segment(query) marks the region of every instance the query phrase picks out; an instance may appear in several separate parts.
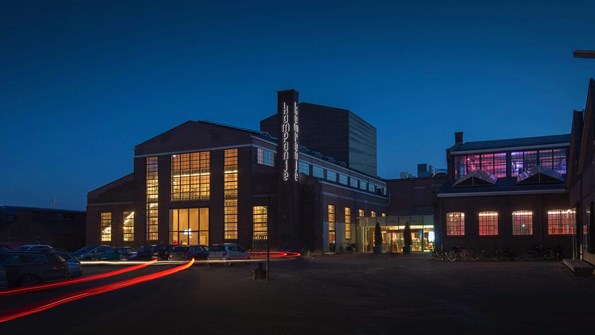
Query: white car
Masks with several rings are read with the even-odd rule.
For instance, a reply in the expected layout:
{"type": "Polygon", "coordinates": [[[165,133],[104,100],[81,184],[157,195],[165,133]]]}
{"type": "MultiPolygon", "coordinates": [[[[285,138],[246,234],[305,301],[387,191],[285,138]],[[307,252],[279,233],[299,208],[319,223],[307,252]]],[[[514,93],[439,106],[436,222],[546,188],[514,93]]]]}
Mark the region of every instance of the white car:
{"type": "Polygon", "coordinates": [[[234,261],[242,260],[246,260],[250,259],[250,255],[244,248],[237,244],[233,243],[225,243],[223,244],[214,244],[209,247],[209,253],[208,260],[217,260],[222,261],[227,266],[231,266],[234,261]]]}

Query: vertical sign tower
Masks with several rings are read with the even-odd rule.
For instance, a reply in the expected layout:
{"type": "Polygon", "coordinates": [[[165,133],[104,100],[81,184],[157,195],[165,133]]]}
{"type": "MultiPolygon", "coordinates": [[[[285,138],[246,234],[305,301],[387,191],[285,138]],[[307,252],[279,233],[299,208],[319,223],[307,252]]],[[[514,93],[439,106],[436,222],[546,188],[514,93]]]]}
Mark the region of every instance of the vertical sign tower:
{"type": "Polygon", "coordinates": [[[279,170],[279,207],[278,226],[279,230],[277,247],[281,248],[294,248],[299,247],[298,242],[299,235],[298,201],[299,173],[298,169],[299,155],[299,127],[298,92],[292,89],[277,92],[278,96],[277,115],[279,133],[279,137],[277,145],[277,166],[279,170]]]}

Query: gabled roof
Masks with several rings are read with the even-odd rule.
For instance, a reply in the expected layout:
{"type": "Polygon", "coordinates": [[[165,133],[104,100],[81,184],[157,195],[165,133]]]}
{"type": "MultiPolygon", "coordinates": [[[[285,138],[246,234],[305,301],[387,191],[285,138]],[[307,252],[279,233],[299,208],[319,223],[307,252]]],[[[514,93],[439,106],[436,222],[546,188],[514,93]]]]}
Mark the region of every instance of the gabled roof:
{"type": "Polygon", "coordinates": [[[517,178],[517,184],[525,184],[548,183],[560,183],[564,182],[563,176],[559,173],[551,169],[544,167],[540,165],[537,165],[518,175],[517,178]]]}
{"type": "Polygon", "coordinates": [[[505,150],[511,148],[525,148],[549,146],[560,146],[569,145],[570,141],[570,134],[564,134],[562,135],[557,135],[534,137],[521,138],[497,140],[482,141],[459,143],[450,148],[450,152],[454,154],[458,152],[477,151],[501,149],[505,150]]]}
{"type": "Polygon", "coordinates": [[[476,170],[458,179],[453,185],[453,187],[474,186],[490,186],[495,185],[498,179],[495,175],[490,174],[482,170],[476,170]]]}

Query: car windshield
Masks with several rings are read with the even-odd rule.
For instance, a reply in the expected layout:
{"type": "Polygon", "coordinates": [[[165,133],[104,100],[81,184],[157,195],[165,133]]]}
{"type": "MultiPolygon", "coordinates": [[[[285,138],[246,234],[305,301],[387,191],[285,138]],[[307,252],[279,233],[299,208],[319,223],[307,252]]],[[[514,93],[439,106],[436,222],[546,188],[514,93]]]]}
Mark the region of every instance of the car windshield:
{"type": "Polygon", "coordinates": [[[88,252],[97,247],[95,246],[85,246],[75,251],[74,254],[80,254],[88,252]]]}
{"type": "Polygon", "coordinates": [[[225,251],[225,246],[223,245],[214,245],[209,247],[209,251],[225,251]]]}

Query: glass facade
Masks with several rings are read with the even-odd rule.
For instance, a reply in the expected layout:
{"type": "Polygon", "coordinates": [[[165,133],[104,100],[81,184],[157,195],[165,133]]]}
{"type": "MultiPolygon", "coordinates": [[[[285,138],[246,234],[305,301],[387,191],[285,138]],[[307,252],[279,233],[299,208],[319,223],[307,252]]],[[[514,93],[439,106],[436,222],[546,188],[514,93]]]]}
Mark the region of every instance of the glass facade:
{"type": "Polygon", "coordinates": [[[224,238],[227,240],[234,240],[238,238],[238,149],[228,149],[224,151],[224,238]]]}
{"type": "Polygon", "coordinates": [[[476,170],[482,170],[498,177],[517,176],[535,166],[539,165],[555,171],[561,174],[566,174],[567,166],[567,148],[562,149],[548,149],[517,151],[507,152],[478,154],[460,155],[454,156],[455,170],[455,178],[457,179],[466,175],[476,170]]]}
{"type": "Polygon", "coordinates": [[[100,215],[101,242],[109,242],[111,241],[112,231],[112,216],[110,212],[103,212],[100,215]]]}
{"type": "Polygon", "coordinates": [[[158,216],[159,212],[158,205],[159,182],[158,177],[158,157],[147,157],[146,160],[146,239],[150,241],[154,241],[158,240],[158,216]]]}
{"type": "Polygon", "coordinates": [[[169,241],[170,244],[190,245],[202,244],[200,245],[209,245],[209,208],[186,208],[184,209],[173,209],[169,211],[170,222],[169,241]]]}
{"type": "Polygon", "coordinates": [[[465,214],[462,212],[451,212],[446,214],[446,232],[447,236],[465,236],[465,214]]]}
{"type": "Polygon", "coordinates": [[[513,235],[521,236],[522,235],[533,235],[533,215],[532,211],[526,211],[520,210],[522,211],[512,211],[512,227],[513,235]]]}
{"type": "Polygon", "coordinates": [[[192,152],[194,153],[177,154],[171,155],[171,201],[202,200],[208,200],[210,196],[210,152],[192,152]]]}
{"type": "Polygon", "coordinates": [[[135,212],[133,211],[125,211],[127,212],[123,212],[123,241],[128,242],[133,242],[134,240],[134,218],[135,212]]]}

